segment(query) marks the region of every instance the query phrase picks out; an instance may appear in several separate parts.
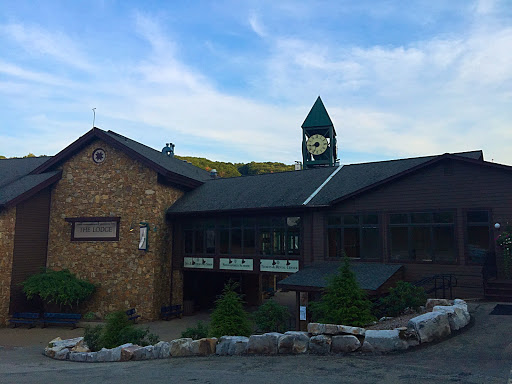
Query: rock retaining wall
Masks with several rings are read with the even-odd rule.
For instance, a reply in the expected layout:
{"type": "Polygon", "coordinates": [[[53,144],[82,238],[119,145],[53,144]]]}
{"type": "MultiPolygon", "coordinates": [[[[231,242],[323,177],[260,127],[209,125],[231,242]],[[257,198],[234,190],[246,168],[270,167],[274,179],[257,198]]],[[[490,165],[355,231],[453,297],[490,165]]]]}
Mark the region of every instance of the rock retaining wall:
{"type": "Polygon", "coordinates": [[[273,332],[248,337],[238,336],[224,336],[220,338],[205,338],[198,340],[182,338],[167,342],[161,341],[155,345],[142,347],[137,345],[125,344],[113,349],[103,349],[97,352],[90,352],[83,343],[83,338],[64,340],[56,339],[51,341],[43,354],[56,359],[83,362],[109,362],[137,360],[159,359],[172,357],[222,355],[244,355],[249,354],[266,355],[311,353],[315,354],[346,353],[357,351],[376,353],[384,353],[403,350],[428,342],[439,340],[464,327],[470,322],[470,316],[465,301],[457,299],[451,303],[428,301],[433,311],[411,319],[406,327],[389,330],[367,330],[363,328],[340,325],[313,323],[308,324],[308,332],[287,331],[283,334],[273,332]]]}

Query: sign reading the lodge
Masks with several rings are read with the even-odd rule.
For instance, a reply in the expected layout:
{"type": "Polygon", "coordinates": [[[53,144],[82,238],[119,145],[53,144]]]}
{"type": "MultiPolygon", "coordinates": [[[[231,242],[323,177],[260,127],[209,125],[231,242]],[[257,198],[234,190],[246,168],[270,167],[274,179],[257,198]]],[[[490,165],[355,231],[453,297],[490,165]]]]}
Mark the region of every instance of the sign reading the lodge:
{"type": "Polygon", "coordinates": [[[209,269],[213,269],[214,265],[214,259],[212,258],[202,258],[184,257],[184,268],[188,268],[209,269]]]}
{"type": "Polygon", "coordinates": [[[260,259],[260,272],[276,272],[293,273],[298,272],[299,268],[299,260],[282,260],[264,259],[260,259]]]}
{"type": "Polygon", "coordinates": [[[115,241],[119,240],[119,218],[115,217],[104,217],[99,218],[68,218],[65,220],[72,223],[71,240],[74,241],[115,241]]]}
{"type": "Polygon", "coordinates": [[[219,265],[219,269],[228,270],[236,270],[249,271],[253,271],[253,260],[251,259],[228,258],[227,258],[221,258],[220,261],[219,265]]]}

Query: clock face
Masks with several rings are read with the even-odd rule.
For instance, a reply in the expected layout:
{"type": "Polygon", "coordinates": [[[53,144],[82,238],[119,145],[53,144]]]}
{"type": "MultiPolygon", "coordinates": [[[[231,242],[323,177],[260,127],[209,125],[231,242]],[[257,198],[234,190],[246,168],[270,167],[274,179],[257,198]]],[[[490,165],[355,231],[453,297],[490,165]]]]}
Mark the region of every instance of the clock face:
{"type": "Polygon", "coordinates": [[[326,138],[323,136],[319,134],[314,134],[307,140],[306,145],[307,149],[311,154],[315,155],[319,155],[323,153],[327,150],[328,146],[328,142],[326,138]]]}

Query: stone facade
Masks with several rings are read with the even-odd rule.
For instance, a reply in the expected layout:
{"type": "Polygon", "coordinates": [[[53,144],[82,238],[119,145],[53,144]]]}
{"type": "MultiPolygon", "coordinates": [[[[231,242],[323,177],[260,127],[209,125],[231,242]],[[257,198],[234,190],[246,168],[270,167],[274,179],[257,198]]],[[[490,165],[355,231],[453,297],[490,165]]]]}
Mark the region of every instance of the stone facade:
{"type": "Polygon", "coordinates": [[[16,218],[16,208],[13,207],[0,212],[0,326],[7,324],[10,300],[10,291],[14,244],[14,238],[16,218]]]}
{"type": "Polygon", "coordinates": [[[93,311],[101,317],[114,310],[124,310],[135,307],[144,320],[158,319],[161,305],[170,305],[171,279],[171,232],[165,219],[165,210],[184,194],[181,190],[158,183],[158,173],[102,141],[96,140],[79,151],[61,164],[62,178],[52,189],[49,241],[48,246],[48,267],[55,269],[68,269],[83,279],[87,279],[97,285],[98,289],[91,300],[86,303],[81,312],[93,311]],[[78,217],[120,217],[119,241],[71,241],[71,224],[64,219],[78,217]],[[139,222],[149,222],[148,251],[138,250],[139,222]],[[92,152],[101,147],[106,153],[105,161],[97,165],[92,159],[92,152]]]}

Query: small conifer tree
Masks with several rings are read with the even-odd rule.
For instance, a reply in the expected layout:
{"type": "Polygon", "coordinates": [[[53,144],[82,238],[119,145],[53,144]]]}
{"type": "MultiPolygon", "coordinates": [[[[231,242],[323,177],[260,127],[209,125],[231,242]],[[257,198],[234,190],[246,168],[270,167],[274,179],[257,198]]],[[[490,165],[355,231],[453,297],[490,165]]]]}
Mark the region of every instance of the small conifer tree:
{"type": "Polygon", "coordinates": [[[364,326],[376,320],[371,312],[372,304],[367,298],[365,293],[358,285],[354,274],[350,269],[348,258],[345,256],[344,261],[337,274],[331,277],[320,301],[316,302],[310,304],[313,320],[322,323],[339,324],[355,326],[364,326]]]}
{"type": "Polygon", "coordinates": [[[236,291],[239,285],[239,284],[230,280],[224,287],[221,296],[216,300],[214,310],[211,316],[211,321],[209,327],[210,336],[215,337],[219,337],[227,335],[232,336],[250,336],[252,329],[248,316],[243,307],[243,301],[239,294],[236,291]]]}

